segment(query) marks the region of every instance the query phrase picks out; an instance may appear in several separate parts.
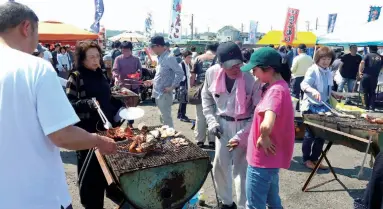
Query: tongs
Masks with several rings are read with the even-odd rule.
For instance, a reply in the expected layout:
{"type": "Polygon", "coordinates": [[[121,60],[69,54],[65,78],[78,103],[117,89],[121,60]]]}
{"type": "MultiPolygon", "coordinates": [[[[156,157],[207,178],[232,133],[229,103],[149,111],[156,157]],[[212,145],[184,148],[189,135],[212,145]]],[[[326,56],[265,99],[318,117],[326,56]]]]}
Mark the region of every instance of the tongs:
{"type": "Polygon", "coordinates": [[[357,118],[353,115],[349,115],[339,111],[332,107],[326,102],[322,101],[320,102],[324,105],[328,108],[329,108],[330,111],[337,116],[342,117],[347,117],[353,119],[357,118]]]}
{"type": "Polygon", "coordinates": [[[97,98],[92,98],[92,100],[94,103],[97,109],[98,114],[99,114],[102,121],[104,125],[105,130],[106,129],[110,129],[113,128],[112,124],[110,123],[105,115],[101,109],[96,99],[97,98]]]}

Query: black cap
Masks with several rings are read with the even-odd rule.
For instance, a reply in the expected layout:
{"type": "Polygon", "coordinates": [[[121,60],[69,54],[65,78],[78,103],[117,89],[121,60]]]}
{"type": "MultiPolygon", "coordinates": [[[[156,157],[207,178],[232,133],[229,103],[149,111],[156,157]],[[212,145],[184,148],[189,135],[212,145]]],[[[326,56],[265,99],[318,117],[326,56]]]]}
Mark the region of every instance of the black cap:
{"type": "Polygon", "coordinates": [[[122,41],[121,48],[124,49],[131,49],[132,51],[133,47],[133,46],[132,42],[128,41],[124,41],[123,43],[122,41]]]}
{"type": "Polygon", "coordinates": [[[154,45],[165,46],[165,41],[163,36],[155,36],[151,38],[151,44],[149,45],[153,46],[154,45]]]}
{"type": "Polygon", "coordinates": [[[240,63],[243,63],[243,58],[242,53],[238,45],[233,42],[224,42],[220,44],[217,49],[217,54],[216,52],[219,61],[223,66],[225,69],[229,69],[233,66],[240,63]]]}
{"type": "Polygon", "coordinates": [[[302,50],[306,50],[306,48],[307,48],[305,44],[301,44],[297,47],[302,50]]]}

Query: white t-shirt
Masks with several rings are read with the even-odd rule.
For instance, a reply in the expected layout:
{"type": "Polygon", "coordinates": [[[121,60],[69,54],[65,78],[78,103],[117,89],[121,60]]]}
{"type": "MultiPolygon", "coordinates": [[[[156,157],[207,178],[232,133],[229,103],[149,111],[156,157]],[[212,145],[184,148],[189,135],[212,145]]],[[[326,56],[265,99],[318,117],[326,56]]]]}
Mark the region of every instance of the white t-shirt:
{"type": "Polygon", "coordinates": [[[51,52],[48,50],[44,51],[43,55],[44,54],[43,58],[48,61],[50,62],[50,61],[53,57],[51,52]]]}
{"type": "Polygon", "coordinates": [[[0,209],[58,209],[62,206],[67,207],[71,202],[59,148],[55,146],[47,136],[56,131],[73,124],[78,123],[79,119],[68,100],[62,88],[52,65],[40,58],[0,45],[0,55],[1,59],[0,72],[0,163],[1,167],[0,174],[0,209]]]}

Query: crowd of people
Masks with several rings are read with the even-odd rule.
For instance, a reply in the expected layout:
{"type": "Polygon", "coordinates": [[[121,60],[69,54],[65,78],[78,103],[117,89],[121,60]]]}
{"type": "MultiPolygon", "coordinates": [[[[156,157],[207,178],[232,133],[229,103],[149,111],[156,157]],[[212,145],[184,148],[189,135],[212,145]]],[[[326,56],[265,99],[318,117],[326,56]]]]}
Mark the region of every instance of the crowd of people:
{"type": "MultiPolygon", "coordinates": [[[[38,46],[38,17],[31,9],[20,3],[8,2],[0,5],[0,53],[3,58],[0,73],[0,164],[5,168],[12,168],[5,172],[0,172],[0,204],[2,208],[31,209],[51,208],[72,209],[71,202],[59,148],[76,150],[81,202],[86,209],[103,209],[105,190],[108,197],[119,204],[124,197],[119,189],[108,186],[94,152],[94,147],[104,154],[116,153],[116,143],[113,139],[95,134],[103,129],[92,97],[96,100],[113,126],[119,126],[121,122],[118,112],[124,108],[124,103],[111,97],[111,85],[124,85],[133,90],[137,89],[135,81],[128,79],[129,75],[138,73],[142,68],[139,58],[132,55],[132,43],[124,42],[113,52],[112,77],[105,70],[100,47],[92,41],[83,41],[78,43],[72,57],[66,47],[55,45],[56,59],[53,53],[44,60],[46,51],[38,46]],[[68,82],[64,93],[58,79],[57,72],[68,72],[68,82]]],[[[295,135],[294,112],[291,95],[301,100],[300,109],[302,113],[315,113],[328,111],[323,102],[328,102],[334,85],[332,67],[336,58],[334,51],[328,47],[320,47],[312,58],[306,54],[306,45],[298,46],[298,57],[291,56],[291,48],[260,47],[255,50],[242,48],[241,43],[226,42],[207,45],[206,52],[200,55],[188,50],[171,52],[163,36],[155,36],[150,39],[150,48],[159,57],[154,79],[144,81],[144,86],[153,86],[153,97],[159,110],[162,124],[174,127],[172,116],[173,92],[176,88],[181,94],[178,115],[179,120],[186,121],[186,104],[196,105],[197,124],[196,133],[197,144],[202,147],[208,137],[209,146],[215,149],[213,173],[222,209],[246,208],[250,209],[283,208],[279,192],[279,169],[288,169],[293,155],[295,135]],[[232,199],[233,182],[237,200],[232,199]]],[[[367,102],[373,101],[372,88],[383,62],[376,52],[376,46],[370,46],[370,52],[360,62],[358,70],[367,102]]],[[[382,161],[376,160],[372,181],[376,186],[369,185],[361,205],[372,209],[382,203],[382,161]]],[[[315,166],[325,141],[315,136],[307,128],[302,147],[303,162],[310,170],[315,166]]],[[[350,68],[349,57],[341,57],[342,62],[339,66],[341,72],[350,68]]],[[[338,88],[342,90],[345,85],[353,82],[350,74],[338,88]]],[[[326,169],[325,165],[320,165],[320,169],[326,169]]],[[[133,127],[133,120],[128,124],[133,127]]]]}

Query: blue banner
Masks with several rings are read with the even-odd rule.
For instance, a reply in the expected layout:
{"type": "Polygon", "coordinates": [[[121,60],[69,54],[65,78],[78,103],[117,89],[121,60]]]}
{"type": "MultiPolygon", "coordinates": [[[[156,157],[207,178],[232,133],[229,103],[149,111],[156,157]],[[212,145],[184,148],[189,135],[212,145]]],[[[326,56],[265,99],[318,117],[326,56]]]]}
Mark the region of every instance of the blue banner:
{"type": "Polygon", "coordinates": [[[103,0],[94,0],[95,4],[95,21],[91,26],[91,30],[96,33],[99,33],[100,27],[100,21],[103,15],[104,11],[104,7],[103,0]]]}
{"type": "Polygon", "coordinates": [[[152,18],[152,14],[150,13],[148,13],[148,15],[146,19],[145,20],[145,33],[147,37],[150,37],[152,32],[152,22],[153,24],[152,18]]]}
{"type": "Polygon", "coordinates": [[[256,42],[256,36],[257,32],[258,22],[252,21],[250,21],[250,27],[248,41],[249,39],[249,44],[255,44],[256,42]]]}
{"type": "Polygon", "coordinates": [[[332,33],[334,30],[337,17],[337,16],[336,12],[335,14],[329,14],[328,23],[327,33],[332,33]]]}
{"type": "Polygon", "coordinates": [[[370,9],[368,18],[368,22],[369,22],[373,21],[378,20],[379,16],[380,16],[381,8],[380,6],[370,6],[370,9]]]}

